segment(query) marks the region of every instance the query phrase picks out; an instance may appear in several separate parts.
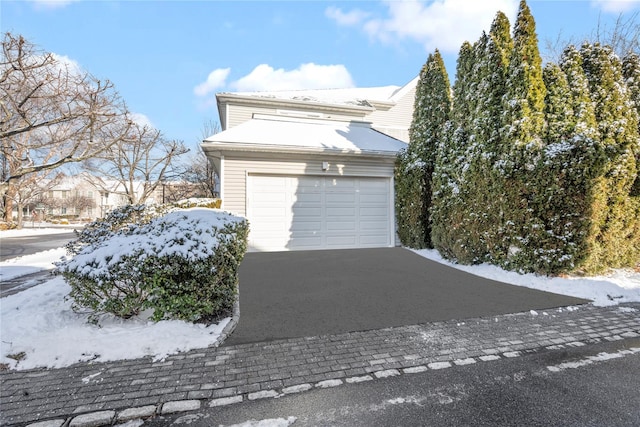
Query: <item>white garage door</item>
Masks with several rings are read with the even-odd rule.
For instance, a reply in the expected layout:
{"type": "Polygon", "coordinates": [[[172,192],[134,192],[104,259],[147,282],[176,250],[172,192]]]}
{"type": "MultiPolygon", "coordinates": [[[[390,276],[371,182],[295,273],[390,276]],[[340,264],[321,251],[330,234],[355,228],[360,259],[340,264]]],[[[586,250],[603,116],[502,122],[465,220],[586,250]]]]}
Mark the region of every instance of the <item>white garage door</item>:
{"type": "Polygon", "coordinates": [[[274,176],[248,175],[248,206],[247,213],[250,223],[250,232],[249,241],[251,249],[265,251],[319,249],[371,247],[389,247],[392,242],[391,180],[386,178],[323,177],[305,176],[274,176]]]}

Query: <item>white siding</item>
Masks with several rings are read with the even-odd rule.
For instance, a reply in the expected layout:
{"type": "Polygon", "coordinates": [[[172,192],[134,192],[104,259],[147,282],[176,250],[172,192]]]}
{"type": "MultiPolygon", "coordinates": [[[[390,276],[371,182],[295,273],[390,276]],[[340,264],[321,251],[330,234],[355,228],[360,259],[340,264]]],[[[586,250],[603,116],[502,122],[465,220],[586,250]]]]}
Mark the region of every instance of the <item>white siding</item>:
{"type": "Polygon", "coordinates": [[[372,127],[395,138],[408,142],[408,130],[412,122],[415,96],[415,86],[399,100],[396,105],[386,111],[377,110],[368,115],[365,119],[372,122],[372,127]]]}
{"type": "Polygon", "coordinates": [[[227,119],[227,126],[226,130],[243,123],[251,119],[254,113],[257,114],[268,114],[272,115],[276,113],[276,110],[273,108],[268,108],[255,106],[239,105],[228,104],[227,111],[228,114],[227,119]]]}

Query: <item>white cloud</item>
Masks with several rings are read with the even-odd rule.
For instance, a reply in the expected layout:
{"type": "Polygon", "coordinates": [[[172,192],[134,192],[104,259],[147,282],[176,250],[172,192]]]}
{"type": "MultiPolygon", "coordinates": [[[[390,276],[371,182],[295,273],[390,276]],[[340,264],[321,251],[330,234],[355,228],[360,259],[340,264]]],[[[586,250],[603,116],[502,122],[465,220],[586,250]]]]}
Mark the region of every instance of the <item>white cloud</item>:
{"type": "Polygon", "coordinates": [[[257,66],[248,74],[228,84],[225,82],[231,72],[231,68],[217,69],[210,73],[206,81],[194,88],[194,94],[205,99],[200,105],[204,109],[214,105],[214,102],[206,99],[207,95],[218,89],[226,87],[232,90],[242,92],[316,89],[333,89],[355,87],[354,82],[349,72],[344,65],[319,65],[312,63],[307,63],[291,70],[286,70],[282,68],[276,69],[267,64],[261,64],[257,66]]]}
{"type": "Polygon", "coordinates": [[[34,6],[36,10],[48,10],[64,8],[65,7],[72,3],[79,1],[80,0],[29,0],[34,6]]]}
{"type": "Polygon", "coordinates": [[[346,13],[340,9],[333,6],[329,6],[325,11],[325,15],[329,18],[334,20],[338,24],[344,26],[353,26],[359,24],[372,14],[356,9],[346,13]]]}
{"type": "Polygon", "coordinates": [[[142,127],[155,128],[152,122],[149,117],[142,113],[131,113],[130,116],[131,120],[135,123],[142,127]]]}
{"type": "Polygon", "coordinates": [[[640,0],[592,0],[591,5],[599,8],[604,12],[616,14],[626,12],[633,9],[640,8],[640,0]]]}
{"type": "Polygon", "coordinates": [[[208,76],[206,81],[198,85],[194,89],[194,94],[201,97],[205,96],[214,91],[224,86],[231,69],[229,68],[220,68],[211,72],[208,76]]]}
{"type": "Polygon", "coordinates": [[[517,13],[518,0],[487,0],[479,1],[457,0],[437,0],[427,1],[415,0],[397,1],[387,0],[388,16],[384,17],[368,18],[365,12],[358,10],[347,12],[332,7],[324,11],[326,15],[340,25],[360,26],[372,39],[387,43],[391,43],[405,39],[411,39],[423,44],[427,50],[431,51],[437,48],[443,52],[457,53],[464,40],[472,41],[478,39],[483,30],[488,31],[498,10],[504,12],[513,24],[517,13]]]}
{"type": "Polygon", "coordinates": [[[76,75],[80,75],[83,73],[83,69],[78,62],[72,59],[65,55],[60,55],[55,53],[51,53],[59,69],[64,69],[64,68],[72,74],[76,75]]]}
{"type": "Polygon", "coordinates": [[[312,63],[306,63],[293,70],[275,69],[267,64],[258,65],[251,73],[233,82],[230,86],[239,91],[263,91],[311,89],[330,88],[340,88],[353,87],[354,83],[350,74],[344,65],[319,65],[312,63]]]}

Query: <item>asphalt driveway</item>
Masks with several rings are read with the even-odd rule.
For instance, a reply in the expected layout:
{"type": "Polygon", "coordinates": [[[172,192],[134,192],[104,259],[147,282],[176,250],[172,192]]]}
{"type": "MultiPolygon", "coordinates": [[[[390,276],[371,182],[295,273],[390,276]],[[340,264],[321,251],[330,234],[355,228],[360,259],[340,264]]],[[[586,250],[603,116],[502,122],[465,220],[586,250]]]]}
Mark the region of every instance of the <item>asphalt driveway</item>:
{"type": "Polygon", "coordinates": [[[456,319],[481,317],[581,304],[589,301],[511,285],[478,277],[424,258],[404,248],[366,249],[247,253],[240,267],[240,320],[238,326],[223,345],[231,345],[288,338],[333,334],[456,319]]]}

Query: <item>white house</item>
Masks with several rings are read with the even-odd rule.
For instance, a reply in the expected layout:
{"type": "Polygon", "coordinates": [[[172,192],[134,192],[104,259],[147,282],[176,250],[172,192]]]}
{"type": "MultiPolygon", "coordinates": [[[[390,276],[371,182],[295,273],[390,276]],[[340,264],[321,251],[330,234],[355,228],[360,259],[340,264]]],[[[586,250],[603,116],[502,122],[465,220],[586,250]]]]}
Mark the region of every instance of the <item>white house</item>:
{"type": "Polygon", "coordinates": [[[249,243],[252,250],[266,251],[374,247],[387,247],[396,245],[393,182],[395,158],[399,150],[406,147],[414,102],[416,78],[403,87],[393,86],[366,88],[244,93],[221,93],[216,96],[223,131],[206,139],[201,146],[214,164],[220,178],[220,195],[224,209],[246,216],[250,223],[249,243]]]}

